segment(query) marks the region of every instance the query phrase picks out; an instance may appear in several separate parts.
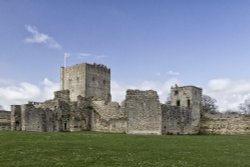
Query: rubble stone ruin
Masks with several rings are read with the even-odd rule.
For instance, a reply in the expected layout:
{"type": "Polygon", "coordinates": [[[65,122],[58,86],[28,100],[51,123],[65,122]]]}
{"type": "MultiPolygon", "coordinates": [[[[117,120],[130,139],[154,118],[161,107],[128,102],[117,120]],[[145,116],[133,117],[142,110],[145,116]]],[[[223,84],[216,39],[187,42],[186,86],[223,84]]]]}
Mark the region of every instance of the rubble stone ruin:
{"type": "Polygon", "coordinates": [[[53,132],[66,131],[95,131],[134,134],[153,134],[157,135],[180,134],[214,133],[223,134],[246,134],[250,132],[250,118],[244,115],[238,114],[234,115],[218,114],[201,114],[202,89],[194,86],[186,86],[180,87],[176,85],[171,88],[170,105],[160,103],[158,93],[153,90],[141,91],[143,90],[127,90],[125,100],[120,104],[111,100],[111,70],[104,65],[96,64],[79,64],[69,67],[61,67],[60,73],[61,83],[61,90],[54,92],[54,99],[48,100],[42,103],[36,102],[28,102],[28,104],[11,106],[11,111],[0,111],[0,130],[25,131],[53,132]]]}

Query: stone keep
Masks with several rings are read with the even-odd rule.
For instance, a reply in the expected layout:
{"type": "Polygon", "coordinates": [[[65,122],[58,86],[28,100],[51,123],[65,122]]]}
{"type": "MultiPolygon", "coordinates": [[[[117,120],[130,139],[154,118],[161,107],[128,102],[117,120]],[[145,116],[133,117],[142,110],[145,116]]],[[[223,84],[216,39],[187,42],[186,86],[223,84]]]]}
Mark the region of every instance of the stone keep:
{"type": "Polygon", "coordinates": [[[192,124],[192,133],[198,133],[200,129],[200,113],[201,109],[202,93],[202,89],[197,87],[192,86],[188,86],[180,87],[176,86],[171,88],[171,106],[174,106],[190,110],[192,113],[191,112],[192,124]]]}
{"type": "Polygon", "coordinates": [[[61,67],[61,90],[70,90],[70,100],[73,101],[77,101],[77,97],[80,95],[83,97],[97,97],[108,102],[112,101],[111,100],[110,86],[111,84],[110,69],[103,65],[95,64],[90,64],[84,63],[86,64],[79,64],[69,67],[61,67]]]}

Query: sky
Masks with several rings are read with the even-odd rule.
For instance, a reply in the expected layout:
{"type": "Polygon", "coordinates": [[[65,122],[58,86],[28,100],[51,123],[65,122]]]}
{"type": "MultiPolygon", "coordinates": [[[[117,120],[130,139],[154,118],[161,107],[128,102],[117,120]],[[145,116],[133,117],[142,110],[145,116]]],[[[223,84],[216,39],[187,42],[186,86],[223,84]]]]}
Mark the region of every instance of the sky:
{"type": "Polygon", "coordinates": [[[193,85],[202,87],[204,93],[216,99],[220,111],[237,109],[238,105],[250,97],[250,1],[244,0],[147,0],[76,0],[72,1],[66,0],[0,0],[0,103],[5,109],[9,109],[9,105],[27,103],[27,101],[42,101],[53,97],[53,91],[59,90],[59,69],[64,63],[63,59],[65,52],[70,55],[67,59],[67,66],[82,63],[98,63],[107,65],[112,70],[112,96],[114,101],[121,102],[125,97],[125,89],[140,89],[144,90],[151,89],[157,90],[162,103],[167,100],[171,85],[193,85]]]}

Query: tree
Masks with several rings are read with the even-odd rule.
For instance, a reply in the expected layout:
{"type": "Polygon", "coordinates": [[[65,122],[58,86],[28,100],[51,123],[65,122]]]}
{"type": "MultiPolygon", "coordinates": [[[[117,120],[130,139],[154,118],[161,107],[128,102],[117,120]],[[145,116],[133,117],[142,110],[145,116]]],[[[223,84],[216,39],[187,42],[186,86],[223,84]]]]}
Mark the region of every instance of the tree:
{"type": "Polygon", "coordinates": [[[0,106],[0,110],[3,110],[3,106],[1,104],[0,106]]]}
{"type": "Polygon", "coordinates": [[[242,102],[239,106],[239,110],[243,113],[246,114],[250,114],[250,98],[246,99],[244,102],[243,104],[242,102]]]}
{"type": "Polygon", "coordinates": [[[170,94],[167,98],[166,102],[164,103],[168,106],[171,106],[171,101],[170,94]]]}
{"type": "Polygon", "coordinates": [[[218,110],[217,110],[218,108],[216,104],[217,100],[207,95],[203,95],[202,98],[202,112],[216,113],[218,110]]]}

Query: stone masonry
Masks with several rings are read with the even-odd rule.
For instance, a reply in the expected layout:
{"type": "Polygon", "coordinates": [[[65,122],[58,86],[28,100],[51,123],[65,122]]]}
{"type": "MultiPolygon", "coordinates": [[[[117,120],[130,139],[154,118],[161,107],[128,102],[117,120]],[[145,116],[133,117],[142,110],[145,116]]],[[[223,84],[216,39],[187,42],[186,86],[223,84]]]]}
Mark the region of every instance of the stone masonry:
{"type": "Polygon", "coordinates": [[[0,110],[0,130],[10,130],[11,126],[10,121],[11,117],[11,113],[10,111],[6,111],[0,110]]]}
{"type": "Polygon", "coordinates": [[[127,92],[126,99],[124,103],[125,107],[125,110],[128,115],[128,121],[127,119],[128,125],[128,134],[153,134],[160,135],[161,133],[161,107],[160,103],[159,98],[156,91],[151,90],[147,91],[133,90],[128,90],[127,92]]]}
{"type": "Polygon", "coordinates": [[[111,75],[110,69],[103,65],[93,64],[81,64],[70,67],[61,67],[61,90],[54,93],[54,98],[41,103],[37,102],[29,102],[23,105],[11,105],[11,112],[4,111],[0,111],[0,130],[27,131],[52,132],[67,131],[94,131],[118,133],[167,135],[168,134],[195,134],[200,132],[205,133],[232,134],[250,134],[250,117],[240,114],[217,114],[201,113],[201,107],[202,89],[194,86],[185,86],[181,87],[177,86],[171,88],[170,104],[161,104],[157,92],[152,90],[145,91],[137,90],[128,90],[125,99],[121,104],[111,101],[110,85],[111,81],[110,75],[111,75]]]}
{"type": "Polygon", "coordinates": [[[61,90],[70,90],[70,97],[71,101],[77,101],[77,96],[81,95],[83,97],[98,97],[106,101],[106,102],[110,102],[111,100],[110,87],[111,86],[110,79],[111,81],[110,73],[110,69],[103,65],[96,64],[90,65],[92,64],[77,64],[77,65],[70,67],[66,67],[68,68],[62,67],[61,70],[61,90]]]}
{"type": "MultiPolygon", "coordinates": [[[[194,134],[199,132],[200,128],[200,117],[202,94],[202,89],[198,88],[199,87],[189,86],[179,87],[176,85],[175,87],[171,87],[171,96],[170,94],[171,100],[171,106],[174,106],[168,111],[174,113],[169,115],[176,115],[176,113],[181,112],[179,113],[180,117],[177,119],[179,119],[183,120],[179,122],[190,122],[187,124],[191,127],[187,128],[190,130],[184,132],[184,134],[188,133],[189,134],[194,134]],[[183,113],[183,114],[180,113],[184,112],[183,113]]],[[[183,134],[182,132],[179,133],[183,134]]]]}
{"type": "Polygon", "coordinates": [[[250,134],[250,116],[238,113],[203,113],[201,119],[201,124],[200,131],[201,133],[212,134],[224,134],[228,135],[241,134],[250,134]]]}

